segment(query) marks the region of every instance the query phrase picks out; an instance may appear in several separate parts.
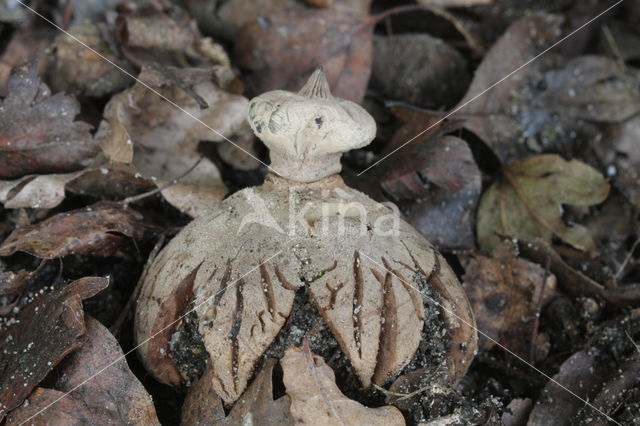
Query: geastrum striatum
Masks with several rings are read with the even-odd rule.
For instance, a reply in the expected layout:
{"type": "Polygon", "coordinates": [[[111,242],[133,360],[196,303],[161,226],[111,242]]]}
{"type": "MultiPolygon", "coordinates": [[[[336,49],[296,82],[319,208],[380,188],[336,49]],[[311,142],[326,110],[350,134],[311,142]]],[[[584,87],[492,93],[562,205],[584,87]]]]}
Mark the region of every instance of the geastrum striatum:
{"type": "Polygon", "coordinates": [[[358,104],[331,96],[324,73],[317,70],[299,92],[272,91],[252,99],[247,117],[252,128],[270,149],[273,169],[262,186],[239,191],[190,223],[164,249],[147,272],[136,314],[136,338],[141,345],[139,353],[148,370],[160,381],[176,386],[185,380],[173,360],[171,339],[176,329],[175,320],[188,311],[202,342],[214,390],[228,403],[235,402],[246,388],[254,366],[279,333],[291,312],[296,292],[307,292],[364,386],[388,383],[410,362],[421,341],[427,303],[439,310],[446,333],[428,337],[445,340],[448,355],[444,363],[453,381],[464,375],[477,345],[472,312],[462,288],[447,262],[422,236],[389,209],[345,185],[339,174],[341,153],[370,144],[377,130],[373,118],[358,104]]]}

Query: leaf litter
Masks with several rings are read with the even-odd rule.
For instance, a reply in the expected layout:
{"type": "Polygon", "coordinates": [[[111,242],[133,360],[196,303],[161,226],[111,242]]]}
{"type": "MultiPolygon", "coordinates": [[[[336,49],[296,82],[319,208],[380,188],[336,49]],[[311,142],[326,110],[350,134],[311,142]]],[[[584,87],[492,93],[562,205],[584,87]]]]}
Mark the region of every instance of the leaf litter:
{"type": "MultiPolygon", "coordinates": [[[[345,155],[342,175],[374,199],[396,203],[401,214],[440,250],[464,282],[480,329],[624,425],[638,419],[638,307],[640,296],[638,119],[640,110],[636,7],[605,15],[461,109],[442,123],[438,121],[601,11],[593,5],[568,2],[562,5],[475,1],[420,2],[428,11],[392,12],[390,2],[349,1],[189,0],[181,7],[164,0],[122,2],[79,2],[39,5],[39,9],[83,41],[255,156],[251,158],[69,38],[58,34],[25,9],[0,6],[0,20],[6,39],[0,50],[0,218],[0,333],[2,401],[9,424],[19,424],[132,347],[130,311],[118,320],[117,341],[85,311],[109,325],[120,314],[102,315],[99,310],[121,310],[159,237],[170,237],[182,226],[236,190],[262,182],[270,158],[245,123],[247,99],[271,89],[296,89],[317,66],[324,66],[335,95],[361,101],[377,120],[378,137],[372,146],[345,155]],[[356,174],[432,125],[429,131],[360,177],[356,174]],[[88,302],[82,302],[107,284],[106,278],[83,278],[99,274],[110,277],[110,287],[88,302]]],[[[73,391],[34,422],[126,422],[176,424],[293,423],[297,420],[334,423],[337,418],[363,422],[499,424],[605,424],[602,415],[484,339],[467,374],[454,384],[440,367],[423,367],[436,359],[448,363],[465,349],[450,347],[438,324],[421,330],[420,352],[390,384],[364,389],[313,303],[298,292],[297,307],[275,341],[261,357],[239,402],[225,405],[207,384],[211,371],[206,361],[200,371],[186,361],[180,369],[198,372],[189,389],[162,387],[133,359],[117,361],[112,371],[73,391]],[[345,418],[340,406],[353,408],[345,418]]],[[[184,320],[177,329],[196,339],[184,320]]]]}

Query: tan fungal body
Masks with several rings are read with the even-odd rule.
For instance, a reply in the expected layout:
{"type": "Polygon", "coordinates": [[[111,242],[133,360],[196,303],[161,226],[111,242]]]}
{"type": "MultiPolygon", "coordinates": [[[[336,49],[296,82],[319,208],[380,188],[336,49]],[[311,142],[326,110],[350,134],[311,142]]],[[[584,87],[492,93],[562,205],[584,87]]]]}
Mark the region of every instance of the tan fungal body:
{"type": "Polygon", "coordinates": [[[300,92],[271,91],[251,100],[247,120],[271,151],[273,173],[268,175],[264,185],[239,191],[187,225],[159,255],[146,276],[136,315],[136,338],[141,344],[140,355],[149,371],[162,382],[176,385],[183,380],[171,358],[169,341],[176,325],[148,339],[194,306],[210,365],[213,388],[228,404],[236,400],[245,389],[257,361],[276,338],[292,310],[296,291],[307,291],[364,385],[388,383],[412,358],[421,341],[427,303],[437,305],[444,322],[449,343],[446,365],[454,381],[464,374],[473,356],[476,340],[471,310],[458,280],[442,256],[423,237],[384,206],[345,185],[339,175],[341,153],[368,144],[375,135],[375,123],[365,110],[352,102],[332,97],[322,71],[316,71],[300,92]],[[423,295],[425,288],[430,287],[430,298],[423,295]]]}

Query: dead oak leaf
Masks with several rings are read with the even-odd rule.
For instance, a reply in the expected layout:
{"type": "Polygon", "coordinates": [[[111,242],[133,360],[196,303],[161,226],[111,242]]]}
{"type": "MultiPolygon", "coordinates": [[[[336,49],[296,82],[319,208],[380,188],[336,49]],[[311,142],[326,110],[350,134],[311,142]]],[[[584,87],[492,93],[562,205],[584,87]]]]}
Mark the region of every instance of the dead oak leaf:
{"type": "Polygon", "coordinates": [[[245,81],[251,93],[258,94],[271,90],[281,89],[297,91],[315,69],[322,67],[335,96],[358,102],[363,98],[371,70],[372,56],[372,23],[361,15],[342,12],[331,9],[320,9],[293,13],[283,13],[258,18],[248,22],[237,34],[235,53],[236,63],[250,72],[245,81]]]}
{"type": "Polygon", "coordinates": [[[554,297],[556,285],[556,276],[546,274],[543,267],[516,256],[516,248],[510,242],[502,244],[495,249],[490,257],[479,254],[473,254],[462,259],[465,268],[464,285],[466,293],[470,300],[478,328],[484,332],[479,337],[479,350],[490,350],[498,342],[525,359],[534,362],[544,358],[548,348],[540,348],[535,344],[538,331],[538,323],[536,319],[539,315],[541,309],[554,297]],[[494,340],[489,340],[486,335],[494,340]]]}
{"type": "Polygon", "coordinates": [[[123,236],[135,238],[140,238],[143,231],[141,214],[118,203],[100,202],[89,207],[58,214],[38,223],[14,230],[0,246],[0,256],[8,256],[19,251],[26,252],[38,257],[48,259],[62,257],[72,254],[84,253],[102,256],[108,256],[114,253],[123,240],[123,236]]]}
{"type": "MultiPolygon", "coordinates": [[[[226,192],[226,188],[214,163],[197,152],[199,141],[221,142],[241,129],[245,121],[248,99],[228,92],[214,84],[212,70],[195,68],[170,70],[180,81],[180,85],[155,68],[144,67],[139,79],[176,104],[188,114],[170,104],[138,82],[132,88],[114,96],[105,107],[104,120],[98,131],[101,140],[113,138],[109,135],[120,135],[116,145],[131,142],[133,146],[133,165],[142,175],[161,185],[174,180],[193,168],[179,183],[162,191],[169,202],[179,209],[195,216],[205,208],[209,208],[217,201],[221,200],[226,192]],[[187,86],[209,106],[203,110],[196,99],[180,86],[187,86]],[[123,137],[121,126],[125,127],[129,138],[123,137]]],[[[120,149],[111,145],[103,147],[114,160],[115,151],[120,149]]],[[[122,148],[123,155],[118,154],[118,159],[128,156],[129,152],[122,148]]]]}
{"type": "Polygon", "coordinates": [[[218,397],[218,404],[212,404],[211,398],[214,392],[211,386],[212,380],[209,368],[195,386],[191,388],[183,406],[181,424],[185,425],[200,424],[209,424],[222,426],[229,425],[250,424],[256,426],[262,426],[275,425],[282,426],[294,424],[289,408],[290,404],[290,397],[285,395],[277,399],[273,398],[273,370],[277,362],[276,359],[269,359],[242,396],[235,404],[228,416],[224,418],[224,411],[222,407],[222,400],[218,397]]]}
{"type": "Polygon", "coordinates": [[[49,424],[50,418],[64,418],[67,411],[65,404],[48,406],[59,398],[58,393],[71,401],[78,410],[85,424],[128,424],[155,425],[159,424],[151,397],[129,368],[118,343],[108,330],[96,320],[90,317],[85,317],[86,328],[85,343],[62,362],[50,376],[50,386],[56,390],[37,388],[29,398],[29,405],[23,406],[13,411],[9,417],[9,424],[18,424],[22,421],[28,420],[38,425],[49,424]],[[104,374],[98,374],[107,366],[104,374]],[[39,412],[46,407],[46,412],[39,412]]]}
{"type": "Polygon", "coordinates": [[[514,22],[490,50],[476,71],[474,78],[465,97],[459,102],[460,110],[455,116],[465,120],[464,126],[483,140],[504,164],[534,153],[552,150],[558,152],[570,152],[576,142],[597,140],[599,131],[594,123],[611,123],[620,122],[640,112],[640,93],[637,73],[622,68],[613,59],[602,56],[586,55],[567,60],[557,55],[547,54],[511,76],[513,71],[542,51],[560,36],[561,17],[553,15],[532,15],[514,22]],[[500,77],[510,76],[496,85],[500,77]]]}
{"type": "Polygon", "coordinates": [[[49,88],[38,78],[36,61],[30,61],[13,69],[9,82],[8,95],[0,104],[0,160],[0,178],[15,178],[31,173],[68,172],[77,170],[85,166],[99,152],[99,148],[89,133],[91,126],[85,123],[74,121],[74,117],[80,112],[80,106],[76,100],[61,93],[51,95],[49,88]]]}
{"type": "Polygon", "coordinates": [[[60,34],[55,41],[55,71],[51,73],[53,87],[58,90],[86,95],[92,97],[102,97],[126,88],[132,81],[130,77],[112,64],[113,63],[129,72],[133,69],[131,65],[117,57],[106,42],[98,25],[85,21],[69,29],[70,36],[66,34],[60,34]]]}
{"type": "Polygon", "coordinates": [[[481,192],[481,176],[470,149],[464,141],[453,136],[446,136],[426,139],[418,145],[413,145],[398,154],[402,156],[397,167],[392,167],[379,183],[386,193],[394,198],[410,223],[431,242],[441,249],[469,249],[474,247],[473,225],[473,214],[481,192]]]}
{"type": "Polygon", "coordinates": [[[562,205],[589,206],[600,203],[608,197],[609,185],[604,177],[595,169],[577,160],[567,161],[554,153],[524,158],[503,168],[502,178],[498,179],[483,195],[479,205],[477,221],[477,234],[480,247],[483,251],[488,252],[498,245],[502,237],[507,236],[528,241],[540,238],[548,242],[554,236],[579,249],[593,254],[596,250],[593,239],[586,228],[577,224],[567,225],[562,219],[562,205]]]}
{"type": "Polygon", "coordinates": [[[52,291],[36,298],[29,304],[22,308],[13,321],[8,321],[0,329],[0,340],[2,344],[2,356],[0,356],[0,418],[5,416],[7,412],[19,406],[39,382],[68,354],[82,345],[82,336],[86,333],[82,305],[82,300],[93,296],[106,287],[110,281],[106,278],[96,277],[87,277],[59,287],[52,291]]]}
{"type": "Polygon", "coordinates": [[[286,351],[281,361],[284,375],[283,380],[285,384],[287,393],[291,399],[291,413],[297,424],[332,425],[338,424],[345,425],[377,424],[394,425],[405,425],[405,419],[398,409],[392,406],[385,406],[377,408],[368,408],[353,400],[347,398],[336,385],[334,372],[321,358],[312,354],[307,350],[301,350],[297,348],[291,348],[286,351]]]}
{"type": "Polygon", "coordinates": [[[37,387],[29,396],[29,404],[20,407],[10,413],[7,419],[6,426],[19,426],[27,423],[32,426],[60,425],[77,426],[90,424],[92,416],[88,408],[79,401],[65,395],[65,393],[51,389],[37,387]],[[46,414],[40,412],[46,409],[46,414]]]}

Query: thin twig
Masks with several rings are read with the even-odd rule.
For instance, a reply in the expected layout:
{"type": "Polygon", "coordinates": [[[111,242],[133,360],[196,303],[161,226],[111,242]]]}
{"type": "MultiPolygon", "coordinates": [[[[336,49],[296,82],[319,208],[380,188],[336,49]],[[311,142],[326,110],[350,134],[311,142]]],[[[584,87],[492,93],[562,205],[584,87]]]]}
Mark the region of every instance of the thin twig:
{"type": "Polygon", "coordinates": [[[194,165],[181,175],[167,183],[147,192],[126,198],[120,202],[125,207],[132,203],[136,202],[154,195],[176,184],[194,170],[200,163],[205,157],[201,156],[194,165]]]}
{"type": "Polygon", "coordinates": [[[621,273],[622,273],[629,261],[630,261],[633,254],[636,248],[640,242],[640,237],[636,239],[630,250],[622,264],[619,268],[617,272],[613,277],[615,282],[617,282],[621,273]]]}
{"type": "Polygon", "coordinates": [[[602,26],[602,30],[613,53],[616,57],[618,63],[620,67],[624,70],[626,70],[626,65],[622,54],[608,26],[606,24],[602,26]]]}

